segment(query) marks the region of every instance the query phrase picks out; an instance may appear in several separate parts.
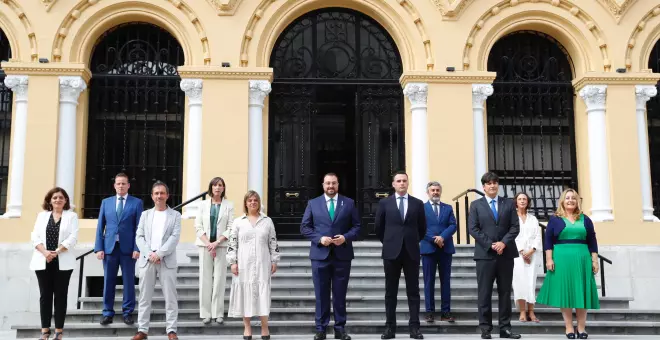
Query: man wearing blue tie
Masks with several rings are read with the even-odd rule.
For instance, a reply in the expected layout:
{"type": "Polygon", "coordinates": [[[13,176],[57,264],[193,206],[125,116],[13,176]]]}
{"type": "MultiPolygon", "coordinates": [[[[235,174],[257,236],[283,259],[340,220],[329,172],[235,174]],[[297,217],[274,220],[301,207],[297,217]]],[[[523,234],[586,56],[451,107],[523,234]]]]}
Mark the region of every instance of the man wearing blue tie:
{"type": "Polygon", "coordinates": [[[441,202],[442,187],[438,181],[428,182],[427,189],[429,201],[425,203],[425,209],[427,228],[426,234],[420,242],[420,252],[422,256],[422,262],[424,282],[426,321],[430,323],[434,322],[435,302],[435,296],[434,292],[436,268],[439,272],[441,289],[441,321],[447,321],[453,324],[455,320],[450,311],[450,302],[451,296],[450,283],[452,256],[455,252],[453,236],[457,228],[456,221],[452,206],[441,202]]]}
{"type": "Polygon", "coordinates": [[[134,322],[132,315],[135,307],[135,264],[139,256],[139,251],[135,243],[137,226],[143,209],[143,200],[127,195],[130,187],[127,174],[120,173],[115,176],[114,187],[117,195],[102,200],[98,220],[94,251],[98,259],[103,261],[104,269],[104,281],[103,306],[101,325],[107,325],[113,322],[116,280],[120,266],[122,271],[123,291],[123,299],[122,310],[124,323],[131,326],[134,322]]]}
{"type": "Polygon", "coordinates": [[[323,185],[324,195],[320,196],[309,201],[304,214],[300,228],[301,234],[311,241],[310,256],[312,267],[312,276],[316,298],[316,308],[315,317],[316,333],[313,340],[321,340],[326,339],[326,331],[330,318],[330,296],[332,291],[332,300],[334,315],[334,339],[351,340],[345,329],[346,319],[346,296],[351,266],[351,262],[354,257],[352,242],[358,239],[360,231],[360,221],[357,210],[352,199],[338,195],[338,177],[333,173],[329,173],[324,176],[323,185]]]}

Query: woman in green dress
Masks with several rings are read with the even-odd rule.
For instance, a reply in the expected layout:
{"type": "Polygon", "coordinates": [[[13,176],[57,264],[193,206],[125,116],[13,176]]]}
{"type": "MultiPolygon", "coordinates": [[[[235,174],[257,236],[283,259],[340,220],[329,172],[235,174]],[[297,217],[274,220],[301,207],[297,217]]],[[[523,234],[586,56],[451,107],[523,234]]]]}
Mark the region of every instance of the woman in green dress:
{"type": "Polygon", "coordinates": [[[567,189],[561,195],[558,208],[555,216],[551,218],[546,229],[546,238],[544,246],[546,253],[546,266],[548,271],[542,287],[537,298],[537,303],[560,308],[566,326],[566,338],[571,339],[587,339],[586,326],[587,309],[599,309],[599,298],[594,275],[599,271],[598,258],[598,247],[593,223],[590,218],[583,214],[580,207],[580,197],[575,189],[567,189]],[[577,322],[577,329],[573,329],[572,309],[576,308],[577,322]]]}

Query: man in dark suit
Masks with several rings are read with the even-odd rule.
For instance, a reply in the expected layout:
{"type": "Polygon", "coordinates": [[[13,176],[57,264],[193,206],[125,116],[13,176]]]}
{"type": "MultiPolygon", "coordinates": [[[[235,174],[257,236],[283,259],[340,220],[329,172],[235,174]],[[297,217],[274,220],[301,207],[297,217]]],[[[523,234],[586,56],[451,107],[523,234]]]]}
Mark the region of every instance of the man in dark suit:
{"type": "Polygon", "coordinates": [[[95,245],[94,250],[98,259],[103,261],[104,269],[104,280],[103,307],[101,325],[107,325],[113,322],[116,280],[119,268],[121,266],[123,286],[123,299],[122,310],[124,323],[131,325],[135,322],[132,316],[135,306],[135,264],[140,254],[135,242],[137,228],[143,209],[143,201],[127,194],[130,187],[127,174],[120,173],[115,176],[114,186],[116,195],[103,200],[101,206],[98,219],[95,245]]]}
{"type": "Polygon", "coordinates": [[[321,340],[326,339],[326,331],[330,318],[330,296],[332,290],[332,300],[334,315],[334,339],[351,340],[345,329],[346,319],[346,298],[351,266],[351,262],[354,257],[352,242],[357,240],[360,230],[360,220],[353,200],[338,194],[338,177],[333,173],[324,175],[323,184],[324,194],[309,201],[304,214],[300,228],[301,234],[311,241],[310,252],[310,257],[312,265],[312,275],[316,299],[315,319],[316,333],[313,340],[321,340]]]}
{"type": "Polygon", "coordinates": [[[434,292],[436,268],[439,272],[441,289],[441,321],[447,321],[453,324],[455,320],[450,311],[450,301],[451,297],[450,282],[452,259],[455,250],[453,236],[457,228],[456,221],[452,206],[441,202],[442,187],[438,181],[428,182],[427,189],[429,200],[425,205],[427,228],[426,234],[420,244],[422,259],[424,285],[426,318],[426,322],[434,322],[435,304],[435,296],[434,292]]]}
{"type": "Polygon", "coordinates": [[[499,302],[499,322],[500,338],[521,339],[520,335],[512,332],[510,322],[512,310],[511,296],[514,262],[514,258],[518,256],[518,251],[514,240],[519,233],[519,222],[515,206],[513,201],[498,196],[499,188],[499,177],[491,171],[482,176],[481,181],[486,196],[476,200],[470,205],[468,225],[469,232],[476,242],[474,253],[474,259],[476,263],[478,290],[478,302],[479,324],[482,334],[481,339],[491,339],[492,323],[492,297],[493,283],[497,282],[499,302]]]}
{"type": "Polygon", "coordinates": [[[381,335],[381,339],[390,339],[395,338],[396,326],[396,314],[397,296],[401,272],[403,268],[406,284],[406,290],[410,315],[409,322],[410,337],[414,339],[424,339],[420,329],[419,312],[420,308],[419,277],[420,250],[419,243],[426,233],[426,222],[423,202],[407,193],[408,187],[408,177],[405,172],[399,171],[394,175],[392,184],[395,190],[395,194],[385,199],[380,200],[375,219],[375,232],[383,245],[382,254],[385,276],[385,289],[386,327],[385,332],[381,335]]]}

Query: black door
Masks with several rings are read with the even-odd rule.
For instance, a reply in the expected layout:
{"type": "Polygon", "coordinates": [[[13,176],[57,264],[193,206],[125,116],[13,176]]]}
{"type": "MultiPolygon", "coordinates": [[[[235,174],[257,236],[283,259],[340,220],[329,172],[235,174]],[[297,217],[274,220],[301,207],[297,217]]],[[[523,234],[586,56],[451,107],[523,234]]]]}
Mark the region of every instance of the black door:
{"type": "Polygon", "coordinates": [[[340,193],[355,200],[361,215],[365,236],[373,233],[373,220],[378,201],[391,192],[391,173],[404,167],[403,96],[398,79],[401,74],[401,61],[393,41],[383,28],[370,18],[352,10],[331,8],[309,13],[293,22],[277,41],[271,57],[271,65],[274,69],[273,91],[270,95],[269,116],[268,215],[274,220],[279,238],[300,238],[299,227],[308,200],[322,194],[322,178],[331,171],[339,176],[340,193]]]}

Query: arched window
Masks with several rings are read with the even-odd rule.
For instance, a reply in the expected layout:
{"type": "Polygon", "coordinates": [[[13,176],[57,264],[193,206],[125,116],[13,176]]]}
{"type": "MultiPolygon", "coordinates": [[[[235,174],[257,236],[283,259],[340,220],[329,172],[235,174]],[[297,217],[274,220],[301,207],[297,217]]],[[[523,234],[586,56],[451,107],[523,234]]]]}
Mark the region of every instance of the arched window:
{"type": "MultiPolygon", "coordinates": [[[[5,74],[0,67],[0,214],[4,214],[6,209],[7,197],[8,176],[11,132],[12,110],[12,91],[4,85],[5,74]]],[[[0,62],[7,61],[11,58],[11,48],[7,38],[3,31],[0,29],[0,62]]]]}
{"type": "MultiPolygon", "coordinates": [[[[650,161],[652,186],[652,191],[654,214],[660,218],[660,95],[656,95],[647,102],[647,117],[650,161]]],[[[660,39],[655,45],[650,56],[648,67],[655,73],[660,73],[660,39]]],[[[660,93],[660,81],[656,86],[660,93]]]]}
{"type": "Polygon", "coordinates": [[[555,212],[558,199],[563,189],[568,187],[577,188],[577,176],[574,128],[574,91],[571,81],[573,77],[570,58],[563,47],[553,38],[539,32],[523,31],[505,36],[495,44],[488,58],[488,71],[498,72],[494,84],[494,94],[487,99],[488,168],[500,176],[501,195],[512,198],[516,192],[526,192],[532,200],[531,212],[541,219],[546,219],[555,212]]]}
{"type": "Polygon", "coordinates": [[[143,199],[146,207],[153,205],[150,195],[152,184],[157,180],[165,182],[170,188],[169,206],[181,203],[183,155],[184,93],[179,89],[180,78],[176,67],[184,64],[183,50],[178,42],[168,31],[148,23],[128,23],[116,27],[108,31],[99,39],[91,58],[92,79],[90,85],[86,180],[84,198],[84,218],[97,218],[102,198],[114,194],[112,183],[115,175],[120,172],[127,172],[131,183],[130,194],[143,199]]]}

